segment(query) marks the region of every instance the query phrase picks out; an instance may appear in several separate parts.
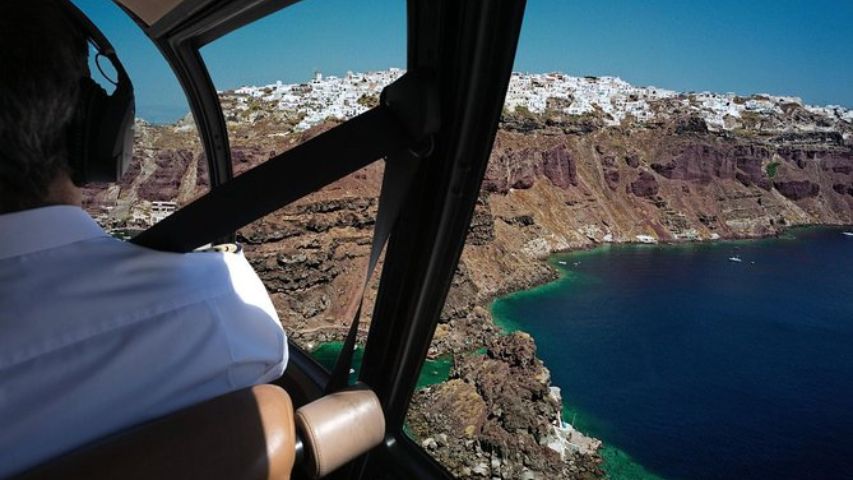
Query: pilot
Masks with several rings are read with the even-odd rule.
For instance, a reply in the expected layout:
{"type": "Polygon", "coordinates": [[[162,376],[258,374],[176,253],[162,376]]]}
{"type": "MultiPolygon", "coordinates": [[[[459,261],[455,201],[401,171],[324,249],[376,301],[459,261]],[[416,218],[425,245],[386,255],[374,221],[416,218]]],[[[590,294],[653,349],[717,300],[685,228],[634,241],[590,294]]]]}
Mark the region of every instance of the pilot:
{"type": "MultiPolygon", "coordinates": [[[[105,233],[81,207],[79,167],[92,159],[77,157],[81,122],[93,121],[81,112],[86,90],[93,90],[88,65],[88,38],[61,0],[0,1],[0,478],[17,473],[101,437],[228,392],[281,377],[288,358],[285,336],[271,301],[261,281],[241,253],[210,252],[183,254],[158,252],[118,240],[105,233]]],[[[112,129],[115,125],[95,123],[95,128],[112,129]]]]}

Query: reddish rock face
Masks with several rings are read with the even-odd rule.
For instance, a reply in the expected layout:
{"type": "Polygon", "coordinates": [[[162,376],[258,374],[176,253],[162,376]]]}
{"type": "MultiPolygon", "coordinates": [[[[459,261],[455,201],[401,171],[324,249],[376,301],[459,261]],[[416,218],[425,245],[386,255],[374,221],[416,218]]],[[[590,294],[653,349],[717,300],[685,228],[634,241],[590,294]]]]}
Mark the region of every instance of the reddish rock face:
{"type": "Polygon", "coordinates": [[[658,194],[659,186],[654,175],[645,171],[641,171],[637,179],[629,185],[630,192],[637,196],[648,198],[652,197],[658,194]]]}
{"type": "Polygon", "coordinates": [[[577,185],[577,173],[576,166],[569,153],[564,146],[558,146],[547,151],[543,152],[542,173],[554,183],[558,187],[564,188],[577,185]]]}
{"type": "Polygon", "coordinates": [[[142,157],[137,153],[135,153],[125,173],[119,180],[119,184],[122,188],[126,188],[130,186],[134,180],[138,177],[141,172],[142,165],[143,161],[142,157]]]}
{"type": "Polygon", "coordinates": [[[259,145],[246,147],[242,146],[235,147],[231,149],[231,156],[234,174],[236,176],[261,163],[268,159],[268,152],[259,145]]]}
{"type": "Polygon", "coordinates": [[[784,196],[792,200],[800,200],[806,198],[814,197],[818,195],[820,191],[820,186],[807,180],[802,180],[800,181],[794,180],[792,181],[778,181],[773,184],[776,189],[784,196]]]}
{"type": "Polygon", "coordinates": [[[483,183],[483,188],[486,192],[505,193],[511,188],[518,189],[527,189],[533,186],[537,178],[545,177],[557,186],[564,189],[577,185],[577,172],[575,163],[565,146],[560,145],[543,151],[529,148],[515,151],[501,152],[495,152],[490,160],[483,183]]]}
{"type": "Polygon", "coordinates": [[[806,148],[798,147],[782,147],[777,150],[777,152],[781,157],[789,162],[794,164],[801,169],[805,168],[808,163],[814,161],[818,158],[818,151],[806,148]]]}
{"type": "Polygon", "coordinates": [[[715,147],[697,142],[683,146],[673,159],[666,163],[653,163],[651,166],[654,171],[665,178],[683,180],[701,184],[709,184],[713,178],[730,179],[735,178],[736,161],[728,151],[715,147]]]}
{"type": "Polygon", "coordinates": [[[207,190],[210,186],[209,173],[209,169],[207,160],[206,155],[203,151],[196,157],[197,173],[197,179],[196,184],[197,188],[207,190]]]}
{"type": "Polygon", "coordinates": [[[525,189],[531,187],[534,181],[535,171],[533,164],[533,150],[526,149],[519,151],[511,151],[503,153],[494,152],[490,160],[483,183],[483,189],[488,192],[505,193],[511,188],[525,189]]]}
{"type": "Polygon", "coordinates": [[[617,190],[620,178],[619,170],[606,170],[604,173],[604,177],[606,182],[608,186],[611,190],[617,190]]]}
{"type": "Polygon", "coordinates": [[[840,175],[836,178],[844,178],[840,176],[848,176],[853,175],[853,152],[849,151],[840,151],[836,150],[831,152],[821,152],[820,157],[824,166],[824,170],[828,170],[835,174],[840,175]]]}
{"type": "Polygon", "coordinates": [[[176,150],[164,150],[158,153],[154,163],[157,168],[139,186],[137,191],[139,198],[151,201],[166,200],[171,200],[177,197],[181,181],[192,161],[194,155],[189,150],[180,149],[176,150]]]}
{"type": "Polygon", "coordinates": [[[765,147],[749,145],[741,145],[734,148],[734,153],[736,164],[738,170],[735,175],[738,180],[745,186],[755,185],[764,190],[768,191],[772,188],[772,184],[763,167],[764,162],[771,157],[771,152],[765,147]]]}

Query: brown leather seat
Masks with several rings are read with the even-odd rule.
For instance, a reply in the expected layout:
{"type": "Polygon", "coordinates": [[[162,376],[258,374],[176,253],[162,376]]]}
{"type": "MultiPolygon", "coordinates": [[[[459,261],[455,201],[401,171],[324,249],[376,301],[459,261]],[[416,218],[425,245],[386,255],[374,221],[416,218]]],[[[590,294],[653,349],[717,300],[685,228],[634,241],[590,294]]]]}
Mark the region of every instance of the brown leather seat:
{"type": "Polygon", "coordinates": [[[21,479],[44,479],[67,478],[140,480],[159,479],[244,479],[248,480],[289,479],[294,465],[296,440],[293,408],[290,397],[282,388],[272,385],[260,385],[222,396],[121,433],[117,434],[52,461],[24,474],[21,479]]]}

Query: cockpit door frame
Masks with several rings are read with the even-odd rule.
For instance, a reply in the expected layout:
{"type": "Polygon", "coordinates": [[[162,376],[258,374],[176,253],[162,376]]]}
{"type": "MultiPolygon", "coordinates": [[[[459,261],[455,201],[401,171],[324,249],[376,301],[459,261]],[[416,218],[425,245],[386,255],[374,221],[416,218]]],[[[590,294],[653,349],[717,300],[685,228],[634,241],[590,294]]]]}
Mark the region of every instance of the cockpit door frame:
{"type": "Polygon", "coordinates": [[[429,478],[437,471],[435,462],[410,440],[403,430],[406,414],[462,251],[495,137],[512,69],[526,0],[480,1],[436,0],[408,0],[408,69],[413,70],[427,69],[435,74],[441,102],[441,129],[436,136],[434,153],[426,160],[414,183],[416,190],[412,192],[392,233],[363,360],[360,380],[372,387],[384,406],[388,436],[384,449],[375,449],[357,464],[349,478],[370,479],[388,477],[388,464],[397,467],[396,478],[429,478]]]}
{"type": "MultiPolygon", "coordinates": [[[[461,254],[495,135],[510,77],[526,0],[408,0],[408,70],[430,72],[437,78],[442,111],[441,131],[435,136],[433,153],[426,158],[391,236],[359,379],[377,392],[386,415],[387,437],[383,445],[331,476],[343,479],[420,478],[452,478],[448,472],[405,435],[403,427],[408,406],[461,254]]],[[[217,93],[198,49],[243,25],[297,2],[293,0],[187,0],[149,26],[126,9],[156,44],[173,69],[187,95],[209,163],[211,188],[218,188],[233,177],[227,131],[217,93]]],[[[303,401],[320,394],[330,375],[299,348],[292,348],[290,376],[282,381],[289,388],[300,390],[303,401]]],[[[299,404],[300,393],[291,392],[299,404]]]]}

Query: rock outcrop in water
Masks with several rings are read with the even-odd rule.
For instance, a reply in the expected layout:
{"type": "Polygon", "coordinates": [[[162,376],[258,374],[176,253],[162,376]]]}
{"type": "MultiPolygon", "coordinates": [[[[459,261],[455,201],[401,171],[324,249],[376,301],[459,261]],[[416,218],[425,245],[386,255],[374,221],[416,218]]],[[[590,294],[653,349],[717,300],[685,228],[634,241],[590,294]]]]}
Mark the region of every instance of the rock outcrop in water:
{"type": "MultiPolygon", "coordinates": [[[[773,235],[790,226],[809,224],[853,224],[853,152],[850,121],[823,114],[820,109],[781,105],[762,111],[743,111],[738,117],[689,111],[705,99],[665,97],[623,112],[592,107],[578,114],[567,114],[582,97],[557,99],[544,106],[505,112],[462,257],[429,354],[452,355],[456,362],[450,380],[415,395],[409,421],[414,436],[461,478],[585,478],[599,475],[593,441],[586,443],[559,422],[559,395],[550,386],[550,376],[536,356],[533,340],[521,334],[504,337],[493,322],[487,305],[497,296],[553,280],[557,273],[541,260],[556,251],[650,238],[669,242],[773,235]],[[592,447],[575,451],[565,449],[569,438],[592,447]]],[[[269,292],[290,337],[307,347],[343,337],[347,329],[339,319],[366,265],[383,167],[377,163],[241,229],[239,238],[269,292]]],[[[157,218],[152,201],[170,201],[182,206],[208,189],[206,161],[189,119],[167,127],[137,123],[136,154],[129,174],[118,184],[87,189],[86,206],[106,227],[141,228],[157,218]]],[[[280,109],[280,105],[245,93],[224,93],[235,173],[242,172],[332,126],[334,121],[297,128],[313,116],[280,109]]],[[[754,98],[730,100],[735,107],[770,101],[754,98]]],[[[367,291],[367,326],[376,285],[367,291]]]]}
{"type": "Polygon", "coordinates": [[[484,355],[458,355],[455,360],[455,366],[448,381],[416,392],[408,419],[411,432],[421,440],[421,445],[459,478],[553,479],[598,478],[601,474],[594,453],[600,443],[564,426],[561,417],[562,404],[558,391],[550,386],[550,373],[537,358],[533,339],[523,332],[493,339],[484,355]]]}

